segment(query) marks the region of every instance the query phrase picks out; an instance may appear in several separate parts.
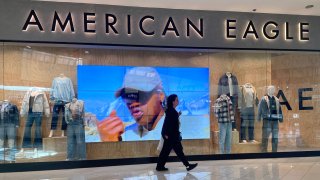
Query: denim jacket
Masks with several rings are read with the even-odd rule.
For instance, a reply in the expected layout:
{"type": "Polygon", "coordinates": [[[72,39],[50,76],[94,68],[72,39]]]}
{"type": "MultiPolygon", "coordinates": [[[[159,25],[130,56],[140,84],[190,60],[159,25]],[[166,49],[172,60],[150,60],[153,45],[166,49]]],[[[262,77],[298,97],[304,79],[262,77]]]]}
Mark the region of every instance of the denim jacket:
{"type": "Polygon", "coordinates": [[[283,117],[281,108],[279,100],[276,96],[272,96],[275,98],[276,104],[277,114],[271,114],[270,109],[269,97],[267,95],[262,97],[258,106],[258,120],[260,121],[261,119],[266,120],[278,120],[279,122],[283,122],[283,117]]]}

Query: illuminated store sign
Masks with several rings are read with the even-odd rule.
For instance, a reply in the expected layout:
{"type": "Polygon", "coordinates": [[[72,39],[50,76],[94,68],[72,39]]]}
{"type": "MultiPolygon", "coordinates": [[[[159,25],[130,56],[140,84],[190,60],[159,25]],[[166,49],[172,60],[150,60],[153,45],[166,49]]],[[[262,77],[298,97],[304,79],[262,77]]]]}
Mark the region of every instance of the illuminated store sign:
{"type": "Polygon", "coordinates": [[[307,16],[230,12],[203,11],[151,8],[117,6],[90,4],[84,4],[53,2],[45,2],[33,1],[29,2],[19,1],[10,1],[0,0],[0,41],[13,41],[57,43],[121,46],[196,48],[207,49],[258,49],[281,50],[309,50],[316,51],[320,50],[318,43],[320,40],[320,26],[316,26],[319,22],[319,18],[314,16],[307,16]],[[16,9],[16,11],[9,10],[16,9]]]}

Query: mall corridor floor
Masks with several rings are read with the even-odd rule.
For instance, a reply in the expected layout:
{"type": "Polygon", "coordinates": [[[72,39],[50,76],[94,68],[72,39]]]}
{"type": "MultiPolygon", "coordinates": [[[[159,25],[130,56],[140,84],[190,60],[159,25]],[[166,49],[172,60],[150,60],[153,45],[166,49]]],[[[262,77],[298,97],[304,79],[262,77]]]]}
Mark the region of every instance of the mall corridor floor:
{"type": "Polygon", "coordinates": [[[114,166],[94,168],[88,168],[65,170],[41,171],[14,173],[0,173],[0,180],[231,180],[235,179],[248,180],[299,180],[303,179],[308,180],[320,180],[320,157],[305,157],[303,158],[290,158],[268,159],[230,160],[218,161],[199,161],[199,166],[195,169],[189,172],[188,173],[180,162],[169,163],[165,166],[169,168],[169,171],[163,172],[159,172],[155,171],[155,164],[128,165],[126,166],[114,166]]]}

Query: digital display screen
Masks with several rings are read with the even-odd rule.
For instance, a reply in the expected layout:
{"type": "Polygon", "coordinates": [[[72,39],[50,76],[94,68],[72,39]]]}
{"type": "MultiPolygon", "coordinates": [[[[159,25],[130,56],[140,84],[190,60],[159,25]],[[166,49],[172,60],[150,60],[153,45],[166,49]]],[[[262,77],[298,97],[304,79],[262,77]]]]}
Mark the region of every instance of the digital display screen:
{"type": "Polygon", "coordinates": [[[171,94],[177,94],[179,101],[179,105],[175,108],[182,113],[179,118],[180,122],[180,131],[183,139],[210,139],[210,124],[209,113],[210,109],[209,94],[209,68],[163,67],[145,67],[123,66],[100,66],[82,65],[77,68],[78,82],[78,99],[85,101],[86,120],[87,125],[85,129],[86,142],[117,141],[126,141],[159,140],[161,137],[161,130],[165,116],[166,98],[171,94]]]}

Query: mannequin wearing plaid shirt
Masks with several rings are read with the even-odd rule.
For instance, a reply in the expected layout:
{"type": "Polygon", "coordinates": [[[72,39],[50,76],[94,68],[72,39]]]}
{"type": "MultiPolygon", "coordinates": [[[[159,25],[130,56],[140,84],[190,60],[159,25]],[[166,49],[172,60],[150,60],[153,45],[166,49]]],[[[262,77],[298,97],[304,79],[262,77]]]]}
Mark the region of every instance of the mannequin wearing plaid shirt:
{"type": "Polygon", "coordinates": [[[232,129],[232,122],[234,122],[234,113],[231,99],[227,96],[227,95],[223,94],[215,101],[214,108],[214,112],[218,120],[219,126],[219,140],[220,152],[221,154],[225,153],[230,154],[231,152],[232,129]]]}

